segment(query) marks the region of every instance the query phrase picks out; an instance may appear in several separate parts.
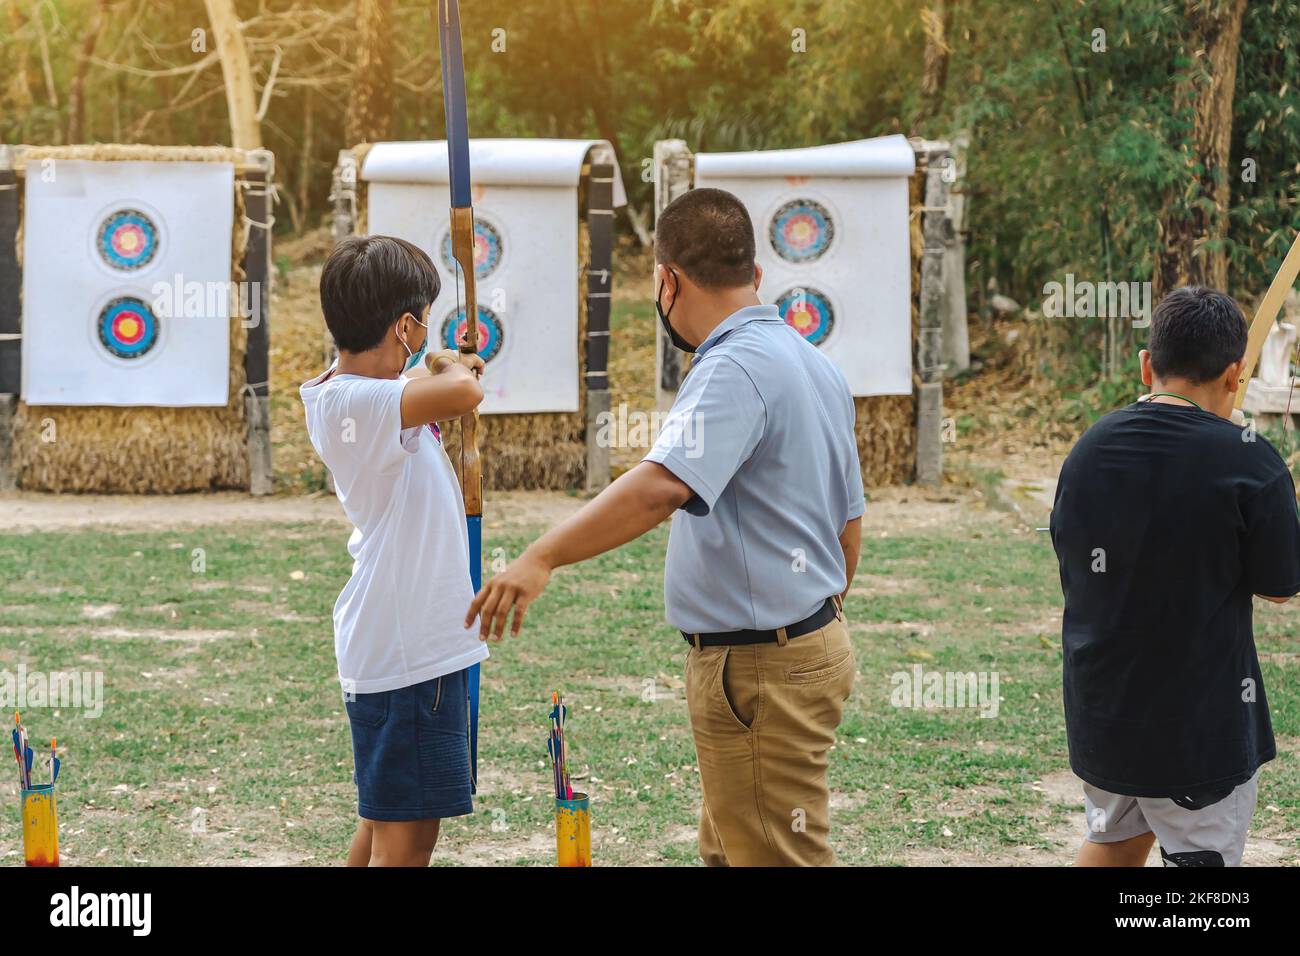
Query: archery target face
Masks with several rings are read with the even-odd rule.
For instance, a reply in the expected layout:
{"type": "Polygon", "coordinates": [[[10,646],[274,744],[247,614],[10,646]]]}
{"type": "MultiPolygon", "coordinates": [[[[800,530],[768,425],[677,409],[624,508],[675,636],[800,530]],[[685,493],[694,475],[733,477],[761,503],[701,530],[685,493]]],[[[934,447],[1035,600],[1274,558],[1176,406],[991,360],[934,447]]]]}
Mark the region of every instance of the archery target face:
{"type": "Polygon", "coordinates": [[[231,236],[234,223],[234,164],[178,161],[87,161],[58,159],[47,171],[34,166],[24,182],[22,397],[29,405],[144,406],[225,406],[230,396],[231,295],[231,236]]]}
{"type": "MultiPolygon", "coordinates": [[[[500,232],[496,227],[476,215],[474,224],[475,228],[474,258],[476,279],[481,280],[492,274],[501,262],[503,251],[503,244],[500,232]]],[[[456,274],[457,264],[453,256],[452,237],[449,230],[444,233],[440,246],[441,254],[444,267],[452,276],[456,274]]]]}
{"type": "Polygon", "coordinates": [[[784,203],[772,216],[769,226],[769,241],[774,251],[784,260],[794,263],[812,262],[822,257],[831,246],[835,233],[834,220],[825,206],[811,199],[801,198],[784,203]]]}
{"type": "Polygon", "coordinates": [[[160,334],[159,321],[148,304],[136,296],[127,295],[113,299],[102,308],[95,323],[98,341],[106,353],[116,359],[133,362],[141,359],[150,353],[159,342],[160,334]]]}
{"type": "Polygon", "coordinates": [[[810,288],[796,288],[787,291],[779,297],[776,303],[782,319],[811,343],[820,347],[826,342],[833,330],[835,322],[834,309],[826,293],[810,288]]]}
{"type": "MultiPolygon", "coordinates": [[[[479,305],[478,310],[478,335],[479,341],[478,354],[486,363],[490,363],[500,354],[504,341],[503,327],[497,315],[485,306],[479,305]]],[[[466,326],[464,306],[454,310],[446,316],[442,325],[441,336],[444,348],[459,349],[465,338],[466,326]]]]}
{"type": "Polygon", "coordinates": [[[102,262],[116,272],[133,272],[146,268],[155,258],[159,252],[160,235],[156,218],[141,209],[131,208],[121,208],[107,215],[99,226],[95,239],[97,253],[102,262]]]}

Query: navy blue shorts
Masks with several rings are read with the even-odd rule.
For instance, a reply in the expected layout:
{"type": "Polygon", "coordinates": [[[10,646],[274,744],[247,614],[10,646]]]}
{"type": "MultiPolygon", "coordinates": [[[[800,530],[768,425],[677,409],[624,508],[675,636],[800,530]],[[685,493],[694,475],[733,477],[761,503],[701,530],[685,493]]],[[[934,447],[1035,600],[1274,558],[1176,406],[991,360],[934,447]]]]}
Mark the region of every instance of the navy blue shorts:
{"type": "Polygon", "coordinates": [[[467,670],[463,670],[397,690],[355,695],[355,700],[344,700],[351,728],[359,817],[379,821],[425,820],[469,814],[473,812],[468,734],[467,670]]]}

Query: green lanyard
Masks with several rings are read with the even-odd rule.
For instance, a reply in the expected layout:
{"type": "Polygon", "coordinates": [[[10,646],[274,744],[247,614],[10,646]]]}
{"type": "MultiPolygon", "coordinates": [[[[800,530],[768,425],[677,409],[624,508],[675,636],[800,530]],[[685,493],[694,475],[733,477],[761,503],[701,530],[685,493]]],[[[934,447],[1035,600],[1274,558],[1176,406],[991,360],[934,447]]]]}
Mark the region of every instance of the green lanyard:
{"type": "Polygon", "coordinates": [[[1204,410],[1198,403],[1184,396],[1173,393],[1154,393],[1148,396],[1148,401],[1158,397],[1169,397],[1178,399],[1186,402],[1199,410],[1204,410]]]}

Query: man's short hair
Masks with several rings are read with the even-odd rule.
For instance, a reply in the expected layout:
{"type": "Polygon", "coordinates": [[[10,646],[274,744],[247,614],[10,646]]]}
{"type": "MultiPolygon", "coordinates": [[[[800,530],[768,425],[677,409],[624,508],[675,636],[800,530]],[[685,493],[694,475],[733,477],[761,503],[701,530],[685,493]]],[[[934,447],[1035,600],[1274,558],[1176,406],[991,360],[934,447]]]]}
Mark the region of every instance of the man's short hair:
{"type": "Polygon", "coordinates": [[[753,285],[755,259],[755,239],[752,223],[745,207],[735,195],[716,188],[698,188],[687,192],[671,202],[658,217],[655,234],[656,259],[660,263],[678,267],[695,283],[707,289],[722,289],[753,285]]]}
{"type": "Polygon", "coordinates": [[[1183,378],[1198,385],[1220,377],[1229,365],[1242,359],[1246,350],[1249,329],[1240,307],[1232,297],[1208,288],[1188,286],[1174,290],[1164,297],[1154,310],[1148,343],[1153,371],[1160,379],[1183,378]]]}
{"type": "Polygon", "coordinates": [[[350,352],[364,352],[377,346],[400,317],[409,312],[418,319],[439,294],[440,280],[432,261],[426,253],[408,241],[390,236],[351,236],[337,245],[324,265],[320,281],[320,300],[326,323],[338,349],[350,352]]]}

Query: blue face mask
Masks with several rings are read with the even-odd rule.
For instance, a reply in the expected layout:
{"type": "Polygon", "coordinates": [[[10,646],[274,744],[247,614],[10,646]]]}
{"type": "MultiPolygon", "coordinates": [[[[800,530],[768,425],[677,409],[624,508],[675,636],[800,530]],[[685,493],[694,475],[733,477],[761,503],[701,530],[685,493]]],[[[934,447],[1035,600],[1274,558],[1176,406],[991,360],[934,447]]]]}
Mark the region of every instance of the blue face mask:
{"type": "Polygon", "coordinates": [[[413,354],[403,339],[402,343],[409,353],[409,358],[404,367],[403,372],[409,371],[418,365],[423,359],[426,353],[430,336],[427,325],[415,317],[415,322],[426,329],[426,336],[424,341],[419,350],[413,354]]]}

